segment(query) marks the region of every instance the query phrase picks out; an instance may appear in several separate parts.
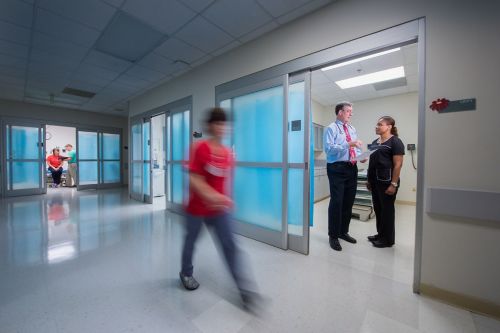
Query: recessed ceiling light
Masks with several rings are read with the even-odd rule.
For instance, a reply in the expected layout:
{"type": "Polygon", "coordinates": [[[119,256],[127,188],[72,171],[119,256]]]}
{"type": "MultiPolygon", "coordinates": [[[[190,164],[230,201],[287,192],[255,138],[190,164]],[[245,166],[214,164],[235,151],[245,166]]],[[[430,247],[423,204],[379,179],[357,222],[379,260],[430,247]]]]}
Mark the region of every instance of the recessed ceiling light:
{"type": "Polygon", "coordinates": [[[358,76],[351,78],[338,81],[335,82],[340,88],[345,89],[383,81],[395,79],[400,78],[405,76],[404,66],[399,66],[401,67],[397,67],[364,75],[358,76]]]}
{"type": "Polygon", "coordinates": [[[325,67],[320,70],[325,71],[340,67],[354,63],[360,62],[368,59],[373,58],[387,54],[395,52],[400,50],[399,46],[398,48],[392,49],[377,53],[358,58],[343,62],[326,67],[325,67]]]}

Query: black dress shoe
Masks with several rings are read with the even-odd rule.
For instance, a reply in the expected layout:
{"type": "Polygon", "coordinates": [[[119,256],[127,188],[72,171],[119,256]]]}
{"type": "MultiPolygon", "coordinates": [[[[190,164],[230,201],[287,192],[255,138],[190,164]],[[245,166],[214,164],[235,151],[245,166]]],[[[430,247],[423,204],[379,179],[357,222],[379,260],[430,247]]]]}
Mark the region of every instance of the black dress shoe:
{"type": "Polygon", "coordinates": [[[379,235],[377,233],[376,235],[370,236],[367,237],[367,239],[371,242],[372,242],[379,239],[379,235]]]}
{"type": "Polygon", "coordinates": [[[393,247],[392,246],[392,244],[387,243],[384,241],[380,240],[376,240],[372,242],[373,246],[379,248],[393,247]]]}
{"type": "Polygon", "coordinates": [[[357,243],[356,239],[355,239],[348,234],[345,234],[338,237],[350,243],[354,243],[353,244],[357,243]]]}
{"type": "Polygon", "coordinates": [[[339,242],[338,238],[336,238],[330,237],[329,244],[330,242],[330,246],[333,250],[340,251],[342,250],[342,248],[339,242]]]}

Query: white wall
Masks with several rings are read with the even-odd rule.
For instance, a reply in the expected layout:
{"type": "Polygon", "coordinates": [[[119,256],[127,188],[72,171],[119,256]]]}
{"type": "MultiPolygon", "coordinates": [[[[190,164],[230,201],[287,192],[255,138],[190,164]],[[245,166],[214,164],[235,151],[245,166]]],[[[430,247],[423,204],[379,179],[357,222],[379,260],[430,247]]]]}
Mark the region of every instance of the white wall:
{"type": "MultiPolygon", "coordinates": [[[[400,138],[406,146],[409,143],[417,144],[418,140],[418,108],[418,93],[411,93],[355,102],[354,101],[352,123],[357,131],[359,139],[363,141],[365,145],[371,143],[377,136],[374,129],[377,121],[381,116],[390,115],[395,119],[400,138]]],[[[404,160],[401,175],[401,186],[398,191],[397,199],[403,201],[416,202],[416,196],[417,172],[412,165],[410,152],[405,150],[404,160]]],[[[415,150],[414,155],[415,165],[417,162],[417,155],[415,150]]],[[[368,168],[368,163],[363,165],[368,168]]],[[[364,167],[361,163],[360,167],[364,167]]]]}
{"type": "MultiPolygon", "coordinates": [[[[124,146],[128,144],[128,117],[109,115],[99,113],[46,106],[0,99],[0,117],[12,117],[28,119],[43,120],[47,124],[69,126],[100,126],[118,128],[122,128],[122,141],[124,146]]],[[[126,163],[128,158],[128,151],[122,148],[123,161],[126,163]]],[[[124,170],[124,183],[128,183],[128,170],[124,170]]]]}
{"type": "MultiPolygon", "coordinates": [[[[352,0],[340,1],[255,40],[135,99],[131,104],[131,114],[137,114],[189,95],[193,96],[194,105],[193,116],[195,127],[200,121],[203,109],[215,103],[214,89],[217,85],[344,42],[421,17],[426,17],[426,76],[425,87],[426,105],[436,98],[445,97],[452,100],[477,97],[477,111],[446,114],[437,114],[427,109],[425,136],[426,140],[424,186],[446,186],[500,191],[500,178],[494,166],[500,164],[500,154],[491,154],[499,151],[497,140],[492,136],[497,133],[500,120],[497,95],[500,90],[500,77],[497,71],[500,47],[494,36],[500,28],[498,17],[500,2],[495,1],[409,0],[352,0]]],[[[500,307],[500,266],[497,261],[500,250],[500,228],[499,224],[423,215],[422,283],[494,304],[500,307]]]]}

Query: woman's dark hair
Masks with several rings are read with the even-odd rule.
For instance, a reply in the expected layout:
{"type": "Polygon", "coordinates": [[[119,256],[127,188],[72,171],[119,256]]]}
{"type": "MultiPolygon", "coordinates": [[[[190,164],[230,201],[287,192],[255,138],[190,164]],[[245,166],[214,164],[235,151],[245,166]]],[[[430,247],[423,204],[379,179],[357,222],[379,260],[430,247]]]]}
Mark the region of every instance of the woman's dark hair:
{"type": "Polygon", "coordinates": [[[395,136],[398,136],[398,131],[396,126],[395,125],[395,121],[392,117],[388,116],[384,116],[379,119],[383,121],[387,124],[392,126],[391,129],[391,134],[395,136]]]}
{"type": "Polygon", "coordinates": [[[208,124],[210,124],[214,122],[226,122],[227,120],[226,114],[224,110],[222,108],[218,107],[215,107],[208,110],[208,116],[206,122],[208,124]]]}
{"type": "Polygon", "coordinates": [[[60,149],[59,148],[55,148],[53,149],[52,150],[52,154],[55,155],[55,151],[59,151],[60,153],[60,149]]]}

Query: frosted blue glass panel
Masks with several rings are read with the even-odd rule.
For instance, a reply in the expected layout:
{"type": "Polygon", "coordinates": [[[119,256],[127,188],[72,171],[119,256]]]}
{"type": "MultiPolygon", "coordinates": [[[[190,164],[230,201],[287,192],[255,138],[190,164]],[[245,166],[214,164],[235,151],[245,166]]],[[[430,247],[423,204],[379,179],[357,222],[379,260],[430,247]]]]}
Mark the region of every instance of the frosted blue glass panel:
{"type": "Polygon", "coordinates": [[[149,162],[147,163],[143,163],[143,191],[144,195],[150,195],[150,166],[149,162]]]}
{"type": "Polygon", "coordinates": [[[238,220],[269,229],[280,231],[282,230],[282,173],[281,169],[271,168],[262,168],[236,167],[234,185],[235,216],[238,220]]]}
{"type": "Polygon", "coordinates": [[[28,189],[39,188],[40,184],[41,175],[40,164],[39,162],[12,162],[10,172],[12,172],[12,190],[28,189]]]}
{"type": "Polygon", "coordinates": [[[182,165],[178,164],[174,164],[173,166],[172,164],[172,201],[177,204],[182,204],[183,202],[183,174],[182,165]]]}
{"type": "Polygon", "coordinates": [[[250,94],[235,98],[233,102],[234,128],[234,145],[237,161],[264,162],[282,162],[283,128],[283,89],[281,86],[264,90],[250,94]]]}
{"type": "Polygon", "coordinates": [[[190,116],[189,111],[184,111],[183,114],[183,142],[184,160],[189,160],[189,156],[190,136],[190,116]]]}
{"type": "MultiPolygon", "coordinates": [[[[222,142],[225,146],[230,147],[231,147],[232,123],[231,121],[228,121],[226,125],[226,134],[223,138],[222,142]]],[[[220,107],[224,109],[229,120],[232,119],[230,105],[231,107],[231,100],[229,99],[221,102],[220,103],[220,107]]]]}
{"type": "Polygon", "coordinates": [[[34,127],[11,126],[12,151],[11,158],[14,159],[39,159],[39,129],[34,127]]]}
{"type": "Polygon", "coordinates": [[[142,148],[141,144],[142,140],[142,131],[141,129],[142,125],[140,124],[136,124],[132,126],[132,149],[133,147],[132,155],[132,159],[135,160],[141,160],[142,158],[142,148]]]}
{"type": "Polygon", "coordinates": [[[170,132],[171,134],[171,118],[169,115],[166,120],[166,134],[165,138],[166,156],[166,160],[169,161],[171,160],[171,151],[170,147],[171,139],[170,132]]]}
{"type": "Polygon", "coordinates": [[[142,193],[142,174],[143,170],[142,167],[143,163],[141,162],[139,163],[133,163],[131,164],[132,168],[132,192],[138,194],[142,193]]]}
{"type": "Polygon", "coordinates": [[[104,161],[103,164],[103,182],[106,183],[119,183],[120,181],[120,162],[118,161],[104,161]]]}
{"type": "Polygon", "coordinates": [[[303,224],[304,200],[303,202],[304,194],[304,169],[288,169],[288,222],[289,226],[288,233],[301,236],[303,233],[303,224]]]}
{"type": "Polygon", "coordinates": [[[172,160],[178,161],[182,160],[183,149],[182,145],[183,141],[182,131],[183,113],[177,113],[172,115],[172,160]]]}
{"type": "Polygon", "coordinates": [[[171,193],[171,170],[172,168],[170,164],[166,166],[166,200],[170,202],[172,200],[171,193]]]}
{"type": "Polygon", "coordinates": [[[80,161],[78,167],[79,186],[80,185],[82,185],[97,184],[98,180],[98,162],[96,161],[80,161]]]}
{"type": "Polygon", "coordinates": [[[305,102],[304,100],[305,86],[304,82],[299,82],[289,86],[288,120],[289,121],[288,136],[288,163],[304,163],[304,128],[308,125],[304,123],[304,108],[305,102]],[[293,130],[292,122],[300,123],[300,130],[293,130]]]}
{"type": "Polygon", "coordinates": [[[119,160],[120,158],[120,135],[118,134],[113,134],[103,133],[102,140],[102,158],[106,160],[119,160]]]}
{"type": "Polygon", "coordinates": [[[10,158],[10,126],[8,125],[5,126],[6,136],[6,155],[7,159],[10,158]]]}
{"type": "Polygon", "coordinates": [[[92,159],[96,160],[98,156],[97,141],[97,132],[88,132],[78,131],[78,155],[80,160],[92,159]]]}
{"type": "Polygon", "coordinates": [[[150,124],[149,122],[143,124],[143,146],[142,144],[143,150],[143,159],[145,160],[149,160],[150,158],[150,124]]]}

